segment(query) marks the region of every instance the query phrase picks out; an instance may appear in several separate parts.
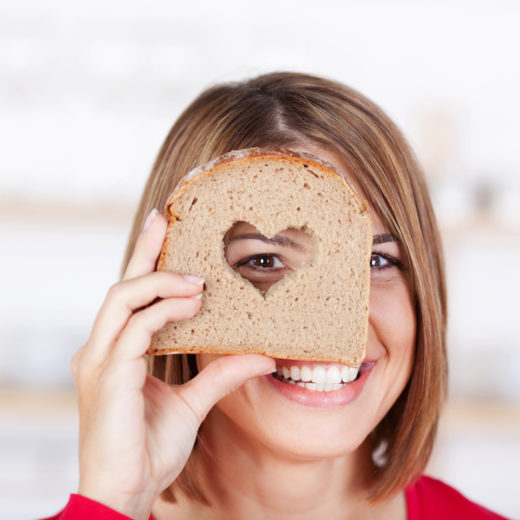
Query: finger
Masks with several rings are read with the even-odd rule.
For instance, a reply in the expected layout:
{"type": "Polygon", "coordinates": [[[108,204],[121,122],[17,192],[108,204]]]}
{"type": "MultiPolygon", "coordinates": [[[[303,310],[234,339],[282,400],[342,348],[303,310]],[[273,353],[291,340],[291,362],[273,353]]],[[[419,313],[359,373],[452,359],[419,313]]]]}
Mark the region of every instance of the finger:
{"type": "Polygon", "coordinates": [[[188,298],[200,295],[203,287],[203,279],[198,284],[177,273],[165,272],[154,272],[116,284],[110,289],[104,302],[95,320],[86,350],[93,356],[97,358],[104,358],[110,346],[117,338],[134,312],[150,304],[157,298],[188,298]]]}
{"type": "Polygon", "coordinates": [[[159,302],[133,315],[119,337],[110,354],[110,362],[121,363],[127,361],[132,361],[143,357],[149,347],[152,335],[159,330],[169,321],[175,321],[191,317],[200,309],[201,303],[201,299],[191,298],[171,298],[159,302]]]}
{"type": "Polygon", "coordinates": [[[224,397],[252,378],[269,374],[276,370],[276,364],[274,359],[255,354],[224,356],[212,362],[206,367],[193,379],[178,388],[178,393],[191,409],[200,424],[204,419],[211,408],[224,397]]]}
{"type": "Polygon", "coordinates": [[[154,214],[150,214],[151,221],[148,224],[148,228],[140,233],[137,239],[135,247],[131,258],[123,276],[123,281],[146,274],[155,270],[157,259],[160,253],[167,229],[167,220],[159,213],[154,214]]]}

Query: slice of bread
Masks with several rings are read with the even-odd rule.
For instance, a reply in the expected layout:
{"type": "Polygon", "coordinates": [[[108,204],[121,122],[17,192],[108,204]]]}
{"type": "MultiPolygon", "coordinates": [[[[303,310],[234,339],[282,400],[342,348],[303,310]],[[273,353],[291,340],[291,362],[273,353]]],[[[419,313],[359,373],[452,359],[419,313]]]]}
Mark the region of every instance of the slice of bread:
{"type": "Polygon", "coordinates": [[[364,359],[368,325],[368,307],[372,237],[368,206],[330,165],[310,156],[286,150],[267,151],[249,149],[228,153],[193,171],[182,180],[167,202],[168,228],[157,269],[203,276],[206,285],[200,311],[193,318],[169,323],[153,336],[148,354],[216,352],[220,354],[258,353],[277,358],[338,362],[357,367],[364,359]],[[248,222],[269,239],[287,228],[302,229],[314,238],[314,250],[309,262],[271,287],[264,294],[242,277],[227,263],[223,240],[228,230],[238,221],[248,222]]]}

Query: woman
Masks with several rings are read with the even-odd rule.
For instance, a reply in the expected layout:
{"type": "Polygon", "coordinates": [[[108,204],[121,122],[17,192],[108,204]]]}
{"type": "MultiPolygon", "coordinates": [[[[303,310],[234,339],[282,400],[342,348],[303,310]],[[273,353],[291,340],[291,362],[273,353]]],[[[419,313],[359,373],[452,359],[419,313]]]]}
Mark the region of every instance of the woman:
{"type": "MultiPolygon", "coordinates": [[[[446,386],[446,301],[441,246],[425,182],[411,151],[393,123],[369,100],[341,84],[317,77],[293,73],[274,73],[241,83],[217,86],[202,93],[178,119],[162,146],[142,198],[128,246],[121,281],[110,289],[87,342],[74,356],[72,366],[80,403],[80,483],[78,495],[73,495],[61,518],[125,518],[115,513],[137,519],[221,519],[310,519],[501,518],[468,501],[443,483],[420,476],[430,456],[446,386]],[[310,153],[333,164],[370,205],[375,240],[372,254],[369,329],[366,358],[360,370],[365,375],[349,399],[318,407],[310,404],[317,389],[302,389],[303,401],[290,400],[268,380],[277,369],[303,364],[257,356],[179,355],[144,359],[152,333],[168,322],[196,315],[204,298],[203,281],[184,273],[153,272],[168,223],[154,208],[162,208],[179,180],[194,167],[228,151],[250,147],[287,148],[310,153]]],[[[252,239],[230,240],[249,228],[241,223],[228,237],[227,261],[245,277],[282,276],[305,261],[288,248],[260,245],[252,239]]],[[[335,365],[306,363],[310,371],[335,365]]],[[[296,232],[294,240],[304,241],[296,232]]]]}

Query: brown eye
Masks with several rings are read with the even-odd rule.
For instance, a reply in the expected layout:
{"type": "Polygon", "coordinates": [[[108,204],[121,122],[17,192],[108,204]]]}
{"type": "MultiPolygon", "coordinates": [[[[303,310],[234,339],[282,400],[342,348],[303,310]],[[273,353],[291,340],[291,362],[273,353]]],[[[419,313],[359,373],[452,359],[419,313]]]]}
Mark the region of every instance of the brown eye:
{"type": "Polygon", "coordinates": [[[389,268],[395,265],[397,265],[397,261],[388,255],[383,254],[379,253],[372,253],[370,261],[370,269],[380,270],[389,268]]]}
{"type": "Polygon", "coordinates": [[[248,262],[252,266],[260,268],[273,268],[284,267],[281,261],[274,255],[257,255],[250,258],[248,262]]]}
{"type": "Polygon", "coordinates": [[[373,252],[371,256],[370,263],[370,268],[377,271],[391,268],[395,266],[402,269],[401,263],[395,258],[387,254],[373,252]]]}
{"type": "Polygon", "coordinates": [[[380,268],[384,267],[388,264],[388,260],[381,255],[379,254],[372,254],[370,261],[370,267],[373,268],[380,268]]]}

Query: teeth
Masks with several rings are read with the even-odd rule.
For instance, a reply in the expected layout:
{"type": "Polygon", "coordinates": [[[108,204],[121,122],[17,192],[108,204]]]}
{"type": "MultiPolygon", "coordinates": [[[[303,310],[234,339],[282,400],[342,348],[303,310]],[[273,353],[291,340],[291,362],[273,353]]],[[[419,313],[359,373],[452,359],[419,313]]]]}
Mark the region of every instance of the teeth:
{"type": "Polygon", "coordinates": [[[312,382],[319,384],[321,384],[325,383],[326,377],[326,371],[324,367],[322,366],[318,366],[316,367],[315,367],[311,378],[312,382]]]}
{"type": "Polygon", "coordinates": [[[300,379],[300,368],[296,366],[291,366],[290,371],[290,376],[292,380],[299,381],[300,379]]]}
{"type": "Polygon", "coordinates": [[[345,386],[345,384],[355,380],[359,371],[359,367],[352,367],[344,366],[340,368],[336,365],[328,366],[319,365],[312,368],[308,366],[304,365],[300,367],[294,366],[278,366],[276,370],[279,378],[285,379],[287,384],[295,384],[309,390],[329,392],[339,390],[345,386]]]}
{"type": "Polygon", "coordinates": [[[301,369],[301,380],[305,382],[308,382],[312,380],[312,376],[313,372],[308,366],[302,366],[301,369]]]}
{"type": "Polygon", "coordinates": [[[333,384],[340,383],[342,379],[339,370],[337,366],[330,366],[327,371],[327,375],[326,379],[327,383],[333,384]]]}
{"type": "Polygon", "coordinates": [[[356,379],[357,376],[359,371],[359,367],[350,367],[344,366],[341,371],[341,377],[342,381],[346,382],[350,382],[356,379]]]}

